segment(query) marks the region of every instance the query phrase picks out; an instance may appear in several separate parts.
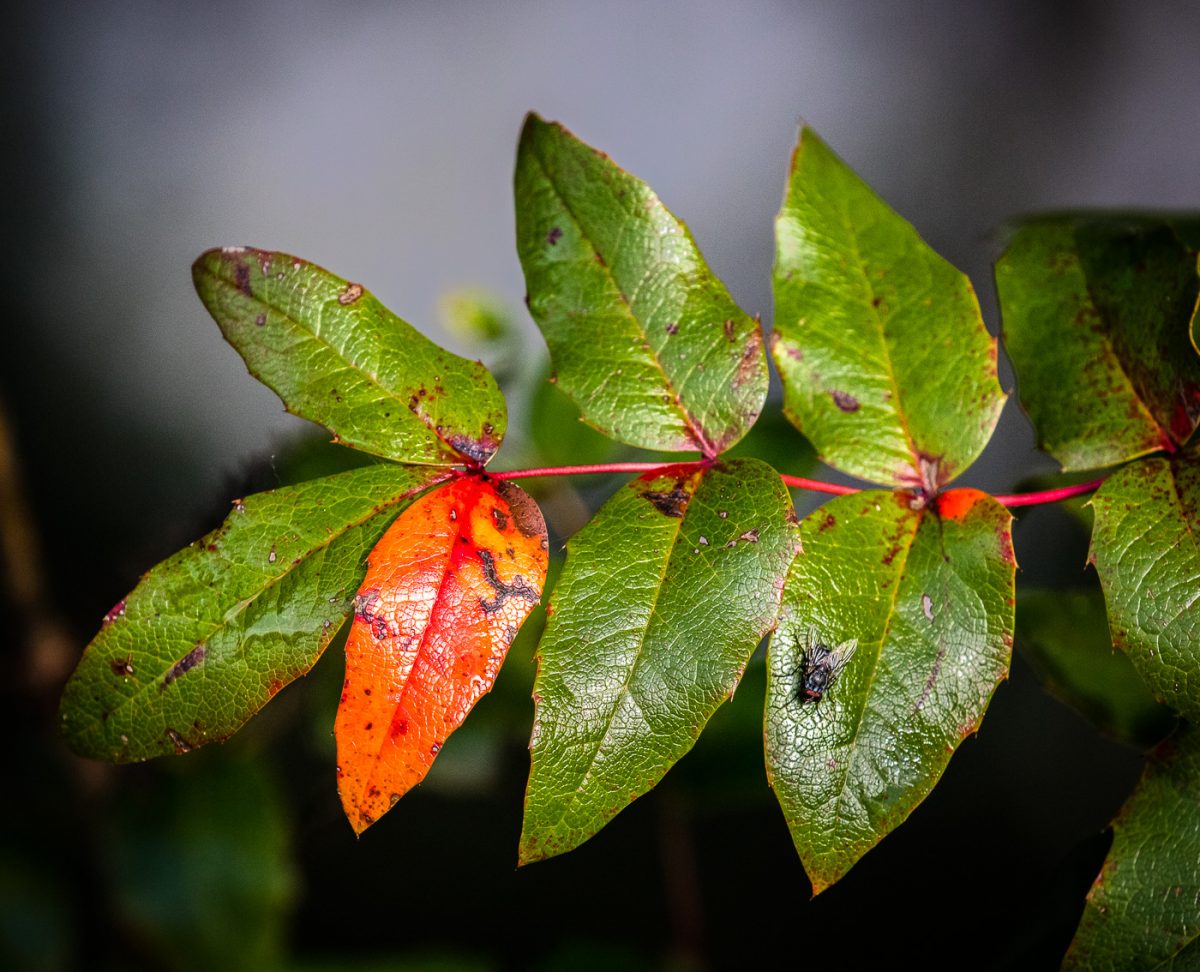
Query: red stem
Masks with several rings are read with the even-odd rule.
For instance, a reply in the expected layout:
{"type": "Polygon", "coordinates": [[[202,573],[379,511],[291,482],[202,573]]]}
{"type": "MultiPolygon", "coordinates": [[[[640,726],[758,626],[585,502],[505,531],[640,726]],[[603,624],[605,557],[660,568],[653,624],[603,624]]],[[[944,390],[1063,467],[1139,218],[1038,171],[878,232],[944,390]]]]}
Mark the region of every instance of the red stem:
{"type": "MultiPolygon", "coordinates": [[[[503,480],[539,477],[615,473],[643,473],[673,467],[711,464],[713,460],[706,459],[697,461],[673,462],[630,462],[572,466],[547,467],[490,473],[493,478],[503,480]]],[[[997,501],[1009,508],[1051,503],[1092,492],[1100,486],[1104,479],[1098,479],[1087,482],[1048,490],[1027,493],[994,496],[997,501]]],[[[781,474],[782,481],[790,487],[838,495],[857,493],[857,488],[789,475],[781,474]]]]}
{"type": "Polygon", "coordinates": [[[1105,480],[1101,478],[1080,484],[1041,491],[1022,494],[1004,495],[994,497],[997,501],[1009,508],[1042,504],[1059,501],[1088,493],[1096,490],[1105,480]]]}

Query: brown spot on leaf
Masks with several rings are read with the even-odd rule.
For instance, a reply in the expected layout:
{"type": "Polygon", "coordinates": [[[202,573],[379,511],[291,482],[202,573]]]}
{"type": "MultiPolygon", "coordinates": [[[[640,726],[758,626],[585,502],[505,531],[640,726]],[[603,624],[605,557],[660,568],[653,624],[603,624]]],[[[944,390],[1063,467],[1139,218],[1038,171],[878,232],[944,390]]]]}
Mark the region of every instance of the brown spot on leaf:
{"type": "Polygon", "coordinates": [[[352,304],[358,300],[364,292],[364,288],[360,284],[348,282],[345,290],[340,293],[337,298],[338,303],[345,306],[352,304]]]}
{"type": "Polygon", "coordinates": [[[250,284],[250,271],[248,265],[239,261],[235,266],[235,282],[238,290],[246,296],[249,297],[253,296],[250,284]]]}
{"type": "Polygon", "coordinates": [[[685,491],[677,487],[668,492],[651,490],[644,491],[642,495],[662,514],[669,517],[682,518],[691,496],[685,491]]]}
{"type": "Polygon", "coordinates": [[[818,532],[823,532],[835,526],[837,522],[833,513],[827,513],[818,527],[818,532]]]}
{"type": "Polygon", "coordinates": [[[848,413],[852,413],[859,410],[860,404],[857,398],[851,394],[840,390],[832,390],[831,396],[835,405],[842,411],[848,413]]]}
{"type": "Polygon", "coordinates": [[[130,676],[134,674],[134,669],[132,665],[132,654],[127,654],[124,659],[114,659],[110,664],[111,669],[115,675],[122,677],[130,676]]]}
{"type": "Polygon", "coordinates": [[[174,746],[176,754],[183,754],[189,752],[193,747],[179,732],[172,728],[168,728],[166,731],[174,746]]]}
{"type": "Polygon", "coordinates": [[[547,234],[546,239],[546,243],[551,246],[557,245],[558,240],[562,237],[563,233],[562,228],[555,226],[547,234]]]}
{"type": "Polygon", "coordinates": [[[509,481],[501,480],[496,487],[498,493],[507,504],[514,523],[524,537],[545,537],[547,533],[545,522],[540,509],[532,498],[523,490],[509,481]]]}
{"type": "MultiPolygon", "coordinates": [[[[485,425],[483,433],[478,439],[474,439],[464,434],[457,434],[450,437],[447,441],[456,452],[475,463],[484,463],[494,454],[499,444],[492,435],[490,425],[485,425]]],[[[436,431],[441,432],[440,428],[436,431]]]]}
{"type": "Polygon", "coordinates": [[[520,597],[535,605],[540,599],[541,591],[527,582],[518,574],[510,585],[503,582],[496,571],[494,557],[490,551],[481,549],[477,551],[481,562],[485,579],[496,593],[495,598],[488,600],[479,598],[480,608],[487,614],[492,614],[499,610],[510,597],[520,597]]]}
{"type": "Polygon", "coordinates": [[[181,676],[204,662],[206,655],[205,643],[200,642],[188,654],[175,663],[165,676],[162,685],[163,690],[181,676]]]}

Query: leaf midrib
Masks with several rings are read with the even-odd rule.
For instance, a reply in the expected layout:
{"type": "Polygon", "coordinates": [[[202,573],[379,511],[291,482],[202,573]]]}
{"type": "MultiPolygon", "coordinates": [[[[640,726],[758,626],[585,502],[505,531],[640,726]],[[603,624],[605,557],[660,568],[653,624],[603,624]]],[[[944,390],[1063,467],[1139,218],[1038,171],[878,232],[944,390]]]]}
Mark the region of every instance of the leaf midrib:
{"type": "MultiPolygon", "coordinates": [[[[345,522],[341,529],[330,533],[322,542],[308,550],[303,557],[293,561],[280,573],[271,578],[250,596],[241,600],[206,631],[198,637],[196,643],[208,643],[214,635],[230,627],[260,598],[284,579],[308,564],[312,557],[327,549],[335,541],[401,502],[414,493],[433,484],[422,483],[399,495],[395,494],[385,502],[376,505],[362,518],[345,522]]],[[[107,715],[108,720],[134,702],[142,698],[146,692],[159,685],[165,675],[196,647],[193,643],[184,654],[177,658],[135,692],[122,699],[107,715]]],[[[107,719],[102,716],[85,723],[94,726],[102,724],[107,719]]]]}
{"type": "Polygon", "coordinates": [[[649,605],[645,624],[639,628],[636,657],[612,704],[605,725],[604,732],[592,752],[587,765],[558,816],[554,820],[552,828],[557,830],[580,798],[580,791],[590,778],[600,753],[611,734],[613,723],[622,701],[627,695],[632,697],[630,687],[646,656],[645,645],[647,636],[665,585],[666,574],[686,520],[687,512],[703,482],[707,470],[702,470],[695,475],[696,484],[690,495],[683,516],[679,518],[674,531],[665,547],[665,554],[652,601],[649,605]]]}
{"type": "MultiPolygon", "coordinates": [[[[565,212],[575,225],[593,253],[602,257],[601,272],[621,299],[621,303],[626,309],[626,316],[635,325],[648,350],[648,359],[661,375],[676,407],[693,442],[705,456],[717,455],[717,450],[684,406],[681,393],[669,374],[641,321],[633,311],[628,298],[613,273],[609,260],[603,256],[582,221],[564,195],[557,182],[551,175],[546,163],[541,156],[539,147],[531,141],[530,155],[565,212]]],[[[656,204],[665,208],[657,195],[647,187],[647,191],[656,204]]]]}
{"type": "MultiPolygon", "coordinates": [[[[380,391],[382,399],[393,403],[397,411],[411,413],[433,438],[452,451],[454,458],[462,455],[453,447],[443,434],[437,431],[436,425],[420,412],[412,410],[402,395],[385,385],[377,373],[348,358],[345,353],[321,333],[321,329],[307,326],[303,320],[294,316],[290,312],[254,293],[247,294],[233,282],[203,265],[199,270],[229,291],[268,310],[275,312],[309,340],[331,353],[343,366],[337,370],[365,376],[373,387],[380,391]]],[[[385,318],[392,318],[405,323],[380,303],[365,287],[359,299],[373,300],[385,318]]],[[[267,384],[261,370],[251,368],[246,364],[255,378],[267,384]]],[[[291,403],[284,401],[288,411],[303,418],[308,416],[293,411],[291,403]]]]}

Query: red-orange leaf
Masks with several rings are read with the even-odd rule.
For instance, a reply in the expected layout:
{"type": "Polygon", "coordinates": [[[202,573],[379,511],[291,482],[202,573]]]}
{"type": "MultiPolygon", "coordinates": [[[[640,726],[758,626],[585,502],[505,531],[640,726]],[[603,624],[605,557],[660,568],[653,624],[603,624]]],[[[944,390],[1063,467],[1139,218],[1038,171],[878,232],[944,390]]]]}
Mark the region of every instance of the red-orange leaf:
{"type": "Polygon", "coordinates": [[[400,515],[368,557],[369,567],[356,599],[354,620],[346,648],[346,676],[336,723],[339,790],[346,814],[357,833],[362,832],[423,778],[448,735],[459,726],[477,700],[490,689],[517,630],[540,598],[547,567],[547,535],[542,515],[533,500],[514,484],[481,476],[458,479],[424,496],[400,515]]]}

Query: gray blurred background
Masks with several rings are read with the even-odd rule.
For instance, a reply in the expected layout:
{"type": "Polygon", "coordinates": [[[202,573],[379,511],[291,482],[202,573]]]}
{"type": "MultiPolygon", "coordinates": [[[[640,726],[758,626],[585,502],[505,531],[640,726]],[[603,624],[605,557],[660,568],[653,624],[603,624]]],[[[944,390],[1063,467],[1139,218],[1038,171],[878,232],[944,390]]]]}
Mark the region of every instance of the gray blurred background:
{"type": "MultiPolygon", "coordinates": [[[[365,284],[402,317],[456,351],[468,350],[445,330],[438,299],[458,287],[485,287],[509,305],[536,348],[541,340],[522,310],[523,283],[514,248],[511,177],[517,134],[526,110],[557,120],[647,181],[690,227],[709,261],[747,311],[771,319],[772,226],[798,124],[808,122],[945,256],[973,278],[991,329],[998,329],[991,272],[1005,221],[1032,210],[1086,206],[1200,209],[1200,5],[1181,2],[761,2],[514,2],[280,3],[10,3],[3,37],[4,213],[0,385],[51,593],[72,652],[77,653],[103,612],[153,563],[212,524],[248,477],[270,486],[272,462],[306,427],[248,375],[192,292],[189,264],[206,247],[245,243],[294,253],[365,284]]],[[[1036,825],[1038,791],[1083,762],[1047,751],[1081,728],[1049,703],[1045,713],[1006,750],[1003,736],[977,775],[1012,771],[1005,793],[1031,814],[1004,824],[1023,833],[1036,825]]],[[[1099,800],[1070,825],[996,852],[1004,867],[1034,846],[1048,875],[1081,836],[1098,832],[1138,772],[1137,757],[1105,750],[1118,770],[1096,771],[1099,800]]],[[[963,481],[999,492],[1053,464],[1033,453],[1030,429],[1012,401],[995,442],[963,481]]],[[[804,884],[779,821],[762,870],[804,884]]],[[[839,920],[827,909],[789,946],[815,956],[839,920]]],[[[725,861],[727,907],[750,895],[725,861]]],[[[1017,533],[1022,565],[1037,572],[1038,546],[1017,533]]],[[[966,810],[1000,798],[985,788],[962,797],[966,810]]],[[[500,868],[509,876],[514,835],[504,832],[500,868]]],[[[49,719],[45,705],[30,702],[26,727],[49,719]]],[[[580,874],[604,862],[585,848],[580,874]]],[[[911,878],[916,849],[898,865],[911,878]]],[[[741,848],[741,829],[724,837],[741,848]]],[[[325,947],[346,947],[332,932],[325,947]]]]}

